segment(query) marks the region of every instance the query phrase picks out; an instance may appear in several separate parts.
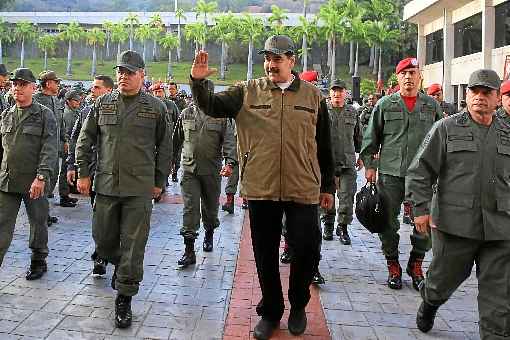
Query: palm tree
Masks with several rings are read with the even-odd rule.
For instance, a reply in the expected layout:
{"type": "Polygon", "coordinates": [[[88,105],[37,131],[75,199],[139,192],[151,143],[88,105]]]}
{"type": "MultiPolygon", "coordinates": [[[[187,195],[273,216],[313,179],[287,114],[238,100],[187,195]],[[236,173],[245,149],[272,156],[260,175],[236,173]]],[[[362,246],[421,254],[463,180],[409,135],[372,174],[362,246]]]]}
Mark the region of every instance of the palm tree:
{"type": "Polygon", "coordinates": [[[321,21],[323,25],[320,29],[320,32],[327,37],[328,41],[328,58],[330,70],[330,80],[335,79],[336,73],[336,39],[338,34],[342,32],[342,22],[338,19],[342,17],[341,16],[340,3],[336,0],[328,0],[327,4],[321,6],[318,16],[321,21]]]}
{"type": "Polygon", "coordinates": [[[215,12],[218,6],[217,2],[213,1],[209,2],[205,2],[204,0],[198,0],[194,9],[195,13],[196,11],[196,16],[197,20],[200,15],[203,15],[203,22],[206,26],[208,25],[207,20],[207,15],[211,13],[215,12]]]}
{"type": "Polygon", "coordinates": [[[103,22],[102,27],[106,35],[106,55],[109,59],[110,55],[110,43],[112,39],[112,33],[114,25],[115,24],[111,21],[107,20],[108,21],[103,22]]]}
{"type": "Polygon", "coordinates": [[[371,21],[367,23],[367,37],[373,41],[379,46],[378,75],[378,84],[381,84],[383,82],[382,75],[382,59],[383,47],[390,48],[391,46],[396,44],[399,38],[400,34],[399,30],[393,29],[390,26],[387,22],[381,21],[373,22],[371,21]]]}
{"type": "Polygon", "coordinates": [[[8,42],[12,41],[12,31],[2,19],[0,19],[0,64],[3,63],[3,56],[2,58],[3,52],[3,47],[2,43],[4,42],[8,42]]]}
{"type": "Polygon", "coordinates": [[[160,43],[162,47],[168,50],[168,59],[167,76],[168,78],[172,78],[173,74],[172,69],[172,50],[178,48],[179,44],[179,40],[178,37],[171,33],[166,33],[164,36],[159,39],[159,43],[160,43]]]}
{"type": "Polygon", "coordinates": [[[316,18],[311,21],[308,21],[305,16],[301,16],[298,18],[300,25],[293,28],[292,33],[293,37],[296,41],[302,38],[302,47],[301,51],[302,59],[302,65],[303,71],[308,71],[308,41],[315,41],[318,33],[317,20],[316,18]]]}
{"type": "Polygon", "coordinates": [[[283,25],[283,21],[288,19],[288,18],[287,14],[286,16],[287,10],[281,8],[276,5],[272,5],[271,8],[272,14],[268,17],[268,21],[270,24],[272,31],[272,33],[276,35],[280,35],[284,33],[285,29],[283,25]]]}
{"type": "Polygon", "coordinates": [[[197,53],[200,48],[199,46],[201,43],[204,49],[205,45],[207,36],[207,28],[205,24],[200,22],[194,22],[196,23],[192,23],[185,26],[185,36],[187,40],[194,41],[195,43],[195,54],[197,53]]]}
{"type": "Polygon", "coordinates": [[[349,71],[351,75],[357,75],[359,48],[359,42],[364,40],[364,26],[362,19],[366,11],[364,7],[354,0],[346,0],[342,12],[343,23],[342,25],[344,29],[342,37],[344,41],[348,41],[350,46],[349,71]]]}
{"type": "Polygon", "coordinates": [[[257,40],[261,38],[264,33],[265,28],[264,23],[261,18],[252,16],[249,14],[245,13],[242,17],[240,21],[240,34],[243,41],[248,43],[247,80],[254,78],[253,77],[253,56],[254,44],[257,40]]]}
{"type": "Polygon", "coordinates": [[[226,63],[227,53],[229,44],[235,41],[237,35],[236,32],[236,28],[238,25],[239,19],[238,21],[231,12],[227,14],[220,15],[215,17],[215,21],[216,23],[212,30],[213,34],[216,38],[217,41],[221,43],[221,50],[220,73],[220,80],[225,80],[226,63]]]}
{"type": "Polygon", "coordinates": [[[97,46],[100,46],[104,44],[106,39],[106,34],[99,28],[96,27],[91,29],[86,32],[86,41],[87,45],[92,46],[93,50],[92,59],[91,76],[95,76],[96,74],[97,58],[97,46]]]}
{"type": "Polygon", "coordinates": [[[135,26],[139,25],[139,16],[133,13],[129,13],[127,17],[123,20],[128,27],[129,39],[129,49],[133,51],[133,42],[135,31],[135,26]]]}
{"type": "Polygon", "coordinates": [[[112,41],[113,42],[117,42],[117,58],[121,53],[121,44],[127,40],[129,35],[125,28],[124,24],[121,22],[113,24],[112,33],[111,37],[112,41]]]}
{"type": "Polygon", "coordinates": [[[164,24],[160,14],[156,13],[150,18],[149,25],[152,27],[153,31],[153,46],[152,57],[153,61],[157,61],[157,49],[158,41],[160,37],[161,34],[164,30],[165,25],[164,24]]]}
{"type": "Polygon", "coordinates": [[[25,21],[21,21],[17,23],[14,32],[16,38],[21,40],[20,63],[20,67],[24,67],[25,51],[25,42],[32,39],[37,35],[36,30],[34,26],[31,22],[25,21]]]}
{"type": "MultiPolygon", "coordinates": [[[[370,0],[368,7],[367,14],[369,14],[367,19],[373,21],[396,22],[400,21],[398,12],[394,4],[386,0],[370,0]]],[[[380,48],[375,41],[372,45],[373,47],[373,63],[372,65],[373,69],[372,74],[376,75],[378,72],[378,53],[377,53],[380,48]]]]}
{"type": "Polygon", "coordinates": [[[37,43],[38,41],[38,47],[42,50],[44,51],[44,70],[48,70],[48,55],[54,51],[56,47],[57,41],[57,36],[56,36],[52,34],[46,34],[39,37],[37,43]]]}
{"type": "Polygon", "coordinates": [[[143,46],[143,50],[142,55],[144,62],[146,59],[146,54],[147,40],[151,39],[154,35],[154,31],[152,27],[148,24],[142,24],[136,29],[135,34],[135,38],[141,42],[142,42],[143,46]]]}
{"type": "Polygon", "coordinates": [[[72,22],[66,25],[62,24],[58,25],[59,32],[59,37],[60,39],[68,42],[67,66],[66,73],[67,76],[72,76],[72,43],[77,41],[81,39],[84,35],[84,29],[76,22],[72,22]]]}
{"type": "MultiPolygon", "coordinates": [[[[176,8],[175,15],[178,21],[177,31],[177,35],[179,43],[179,45],[177,48],[177,60],[180,61],[181,59],[181,43],[182,39],[181,24],[181,20],[186,20],[183,9],[178,9],[176,8]]],[[[176,7],[177,7],[177,0],[175,0],[176,2],[176,7]]]]}

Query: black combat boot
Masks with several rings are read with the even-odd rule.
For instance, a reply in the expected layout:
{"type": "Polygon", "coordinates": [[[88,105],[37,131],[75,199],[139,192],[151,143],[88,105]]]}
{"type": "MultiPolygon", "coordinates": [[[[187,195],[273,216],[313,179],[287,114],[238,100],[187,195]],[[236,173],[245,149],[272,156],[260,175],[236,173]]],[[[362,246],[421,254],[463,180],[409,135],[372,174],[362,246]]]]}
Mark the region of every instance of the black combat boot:
{"type": "Polygon", "coordinates": [[[106,274],[106,271],[107,261],[97,256],[96,256],[94,260],[94,265],[92,275],[94,277],[98,277],[102,276],[106,274]]]}
{"type": "Polygon", "coordinates": [[[60,206],[63,207],[76,207],[76,203],[68,196],[61,196],[60,199],[60,206]]]}
{"type": "Polygon", "coordinates": [[[411,253],[407,266],[406,271],[408,275],[412,278],[412,284],[415,290],[419,291],[419,287],[420,283],[424,280],[424,277],[422,269],[422,264],[424,255],[417,255],[413,253],[411,253]]]}
{"type": "Polygon", "coordinates": [[[305,310],[305,308],[297,309],[291,307],[288,320],[288,328],[290,333],[296,336],[303,334],[306,329],[307,323],[307,318],[305,310]]]}
{"type": "Polygon", "coordinates": [[[227,194],[227,199],[225,203],[225,204],[222,205],[222,209],[223,211],[227,211],[229,214],[233,214],[234,212],[234,194],[227,194]]]}
{"type": "Polygon", "coordinates": [[[348,233],[347,225],[343,224],[339,224],[337,227],[336,232],[339,237],[340,242],[345,245],[351,245],[351,241],[350,237],[348,233]]]}
{"type": "Polygon", "coordinates": [[[118,328],[127,328],[131,326],[132,321],[131,300],[132,300],[131,296],[127,296],[118,294],[115,301],[115,323],[118,328]]]}
{"type": "Polygon", "coordinates": [[[284,247],[283,251],[280,257],[280,262],[284,264],[289,264],[292,260],[292,254],[290,248],[288,244],[285,239],[284,247]]]}
{"type": "Polygon", "coordinates": [[[402,289],[402,269],[400,266],[398,259],[387,259],[388,273],[389,271],[387,282],[389,288],[394,289],[402,289]]]}
{"type": "Polygon", "coordinates": [[[333,236],[334,226],[332,223],[326,223],[324,224],[323,239],[327,241],[333,240],[333,236]]]}
{"type": "Polygon", "coordinates": [[[203,244],[203,251],[206,252],[212,252],[213,250],[213,243],[214,229],[209,229],[211,230],[206,230],[205,233],[203,244]]]}
{"type": "Polygon", "coordinates": [[[435,317],[439,306],[434,306],[427,303],[423,301],[421,304],[417,313],[416,322],[417,326],[419,330],[425,333],[429,331],[433,328],[435,317]]]}
{"type": "Polygon", "coordinates": [[[319,270],[318,268],[312,278],[312,284],[318,285],[323,284],[325,284],[325,280],[321,274],[319,270]]]}
{"type": "Polygon", "coordinates": [[[257,324],[254,328],[254,332],[253,335],[255,339],[263,340],[270,339],[272,334],[273,334],[274,330],[278,328],[279,322],[275,322],[267,320],[262,318],[257,324]]]}
{"type": "Polygon", "coordinates": [[[41,260],[32,260],[29,268],[26,273],[26,280],[35,280],[41,278],[47,270],[47,265],[45,260],[41,260]]]}
{"type": "Polygon", "coordinates": [[[185,238],[184,240],[185,246],[185,251],[183,255],[179,261],[178,260],[178,265],[182,268],[186,268],[187,266],[192,265],[196,263],[196,257],[194,249],[194,239],[189,238],[185,238]]]}

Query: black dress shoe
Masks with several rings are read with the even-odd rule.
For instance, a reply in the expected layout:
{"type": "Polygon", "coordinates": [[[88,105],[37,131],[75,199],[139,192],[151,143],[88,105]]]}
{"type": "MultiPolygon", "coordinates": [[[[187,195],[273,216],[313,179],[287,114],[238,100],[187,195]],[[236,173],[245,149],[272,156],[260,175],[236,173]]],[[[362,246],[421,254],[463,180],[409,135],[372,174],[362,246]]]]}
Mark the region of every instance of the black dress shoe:
{"type": "Polygon", "coordinates": [[[78,201],[78,199],[73,197],[68,196],[67,198],[70,202],[75,203],[79,202],[78,201]]]}
{"type": "Polygon", "coordinates": [[[63,207],[76,207],[76,203],[72,201],[69,197],[65,197],[63,195],[60,199],[60,206],[63,207]]]}
{"type": "Polygon", "coordinates": [[[300,309],[295,309],[291,308],[289,317],[288,322],[288,328],[291,334],[295,335],[296,336],[303,334],[306,329],[307,324],[307,320],[306,313],[304,308],[300,309]]]}
{"type": "Polygon", "coordinates": [[[340,242],[345,245],[351,245],[351,241],[350,237],[348,233],[347,225],[338,225],[337,228],[337,234],[339,237],[340,242]]]}
{"type": "Polygon", "coordinates": [[[425,333],[431,330],[433,327],[436,314],[439,307],[431,305],[423,301],[421,304],[417,313],[416,322],[417,326],[419,330],[425,333]]]}
{"type": "Polygon", "coordinates": [[[48,216],[47,223],[48,227],[55,223],[58,223],[58,218],[54,216],[48,216]]]}
{"type": "Polygon", "coordinates": [[[257,324],[254,329],[254,331],[253,336],[257,339],[263,340],[270,339],[270,338],[274,331],[278,326],[280,322],[275,322],[263,319],[261,319],[257,324]]]}
{"type": "Polygon", "coordinates": [[[115,304],[115,323],[118,328],[127,328],[131,326],[132,320],[131,301],[132,297],[119,294],[116,299],[115,304]]]}
{"type": "Polygon", "coordinates": [[[287,264],[291,262],[292,261],[292,257],[291,253],[289,249],[284,249],[280,257],[280,262],[284,264],[287,264]]]}
{"type": "Polygon", "coordinates": [[[213,250],[213,244],[214,238],[213,240],[214,231],[212,230],[207,230],[205,233],[205,235],[203,243],[203,251],[206,252],[212,252],[213,250]]]}
{"type": "Polygon", "coordinates": [[[312,284],[320,285],[321,284],[325,284],[325,280],[318,270],[317,271],[314,275],[312,279],[312,284]]]}
{"type": "Polygon", "coordinates": [[[106,274],[106,271],[107,261],[102,259],[98,257],[96,257],[96,259],[94,261],[94,265],[93,269],[92,276],[97,277],[101,276],[106,274]]]}
{"type": "Polygon", "coordinates": [[[43,260],[39,261],[32,261],[30,267],[26,273],[26,280],[35,280],[41,278],[47,270],[47,266],[46,261],[43,260]]]}
{"type": "Polygon", "coordinates": [[[171,178],[172,182],[176,182],[178,181],[177,177],[177,173],[172,173],[172,174],[171,178]]]}

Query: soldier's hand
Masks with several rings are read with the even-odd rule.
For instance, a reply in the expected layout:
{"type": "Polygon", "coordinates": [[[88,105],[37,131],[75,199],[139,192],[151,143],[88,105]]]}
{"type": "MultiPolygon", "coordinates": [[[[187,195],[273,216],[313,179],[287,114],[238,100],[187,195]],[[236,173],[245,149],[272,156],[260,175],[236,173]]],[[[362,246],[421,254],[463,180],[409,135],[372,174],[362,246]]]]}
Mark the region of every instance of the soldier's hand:
{"type": "Polygon", "coordinates": [[[191,69],[191,77],[198,80],[207,78],[212,74],[216,72],[215,68],[210,69],[208,63],[208,53],[204,51],[199,51],[196,55],[193,63],[191,69]]]}
{"type": "Polygon", "coordinates": [[[153,187],[152,194],[152,198],[155,199],[159,198],[161,196],[162,192],[162,188],[157,187],[153,187]]]}
{"type": "Polygon", "coordinates": [[[37,199],[44,195],[45,181],[34,179],[29,190],[29,194],[31,199],[37,199]]]}
{"type": "Polygon", "coordinates": [[[320,196],[320,207],[327,210],[331,209],[333,206],[334,198],[332,194],[328,193],[321,193],[320,196]]]}
{"type": "Polygon", "coordinates": [[[221,176],[226,177],[230,177],[232,174],[233,170],[232,165],[228,164],[221,169],[220,174],[221,176]]]}
{"type": "Polygon", "coordinates": [[[76,185],[74,183],[76,179],[76,171],[74,170],[69,170],[66,175],[68,184],[71,186],[72,186],[76,185]]]}
{"type": "Polygon", "coordinates": [[[90,195],[91,184],[91,180],[90,177],[86,177],[82,178],[78,178],[77,183],[77,188],[80,193],[84,195],[90,195]]]}
{"type": "Polygon", "coordinates": [[[418,232],[422,234],[428,234],[430,229],[432,226],[432,222],[431,215],[421,215],[423,216],[418,216],[414,218],[415,227],[418,232]]]}
{"type": "Polygon", "coordinates": [[[356,170],[359,171],[364,167],[364,164],[361,158],[358,158],[356,162],[356,170]]]}
{"type": "Polygon", "coordinates": [[[367,169],[369,168],[365,169],[365,177],[367,181],[367,182],[376,183],[377,177],[376,169],[367,169]]]}

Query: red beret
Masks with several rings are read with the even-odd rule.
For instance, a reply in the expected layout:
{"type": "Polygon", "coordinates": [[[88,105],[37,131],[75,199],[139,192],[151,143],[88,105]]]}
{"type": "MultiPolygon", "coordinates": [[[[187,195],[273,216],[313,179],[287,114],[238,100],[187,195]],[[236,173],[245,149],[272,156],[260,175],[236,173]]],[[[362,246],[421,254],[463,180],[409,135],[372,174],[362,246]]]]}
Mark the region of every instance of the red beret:
{"type": "Polygon", "coordinates": [[[408,68],[415,68],[419,67],[418,61],[416,58],[412,57],[413,58],[408,58],[401,60],[398,64],[396,68],[396,72],[397,74],[404,70],[408,68]]]}
{"type": "Polygon", "coordinates": [[[299,74],[299,78],[302,80],[307,80],[305,81],[311,82],[318,81],[318,75],[317,71],[306,71],[299,74]]]}
{"type": "Polygon", "coordinates": [[[440,84],[434,83],[428,87],[427,92],[428,95],[432,95],[439,91],[442,91],[442,86],[440,84]]]}
{"type": "Polygon", "coordinates": [[[158,83],[154,84],[149,87],[149,91],[155,91],[163,89],[163,87],[161,83],[158,83]]]}
{"type": "Polygon", "coordinates": [[[510,94],[510,80],[509,80],[502,82],[500,89],[501,95],[510,94]]]}

